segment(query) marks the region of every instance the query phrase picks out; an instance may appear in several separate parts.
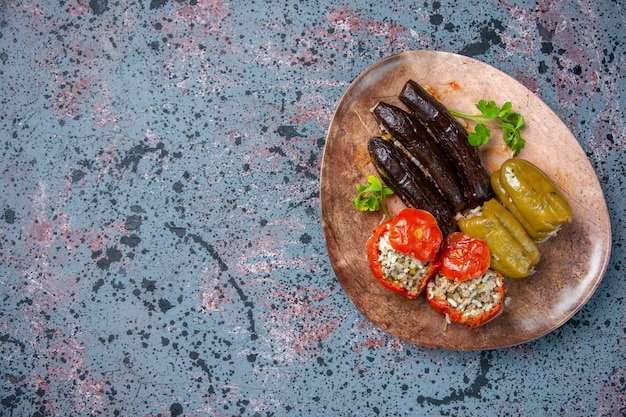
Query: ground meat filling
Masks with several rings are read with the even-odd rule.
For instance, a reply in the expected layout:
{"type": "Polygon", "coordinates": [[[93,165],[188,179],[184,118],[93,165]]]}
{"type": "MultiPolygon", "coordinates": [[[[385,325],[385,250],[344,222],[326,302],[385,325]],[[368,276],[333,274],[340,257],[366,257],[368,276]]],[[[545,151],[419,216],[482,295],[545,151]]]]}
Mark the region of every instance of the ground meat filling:
{"type": "Polygon", "coordinates": [[[421,261],[416,258],[393,249],[389,240],[389,230],[381,236],[378,242],[379,257],[378,259],[382,268],[384,279],[407,290],[409,295],[417,295],[421,292],[420,283],[427,271],[428,267],[428,262],[421,261]]]}
{"type": "Polygon", "coordinates": [[[437,274],[434,280],[429,283],[427,287],[427,298],[446,299],[453,308],[462,313],[464,317],[470,317],[479,316],[491,310],[501,302],[501,293],[495,290],[503,285],[499,276],[489,269],[483,276],[476,278],[460,282],[456,282],[441,275],[437,274]]]}

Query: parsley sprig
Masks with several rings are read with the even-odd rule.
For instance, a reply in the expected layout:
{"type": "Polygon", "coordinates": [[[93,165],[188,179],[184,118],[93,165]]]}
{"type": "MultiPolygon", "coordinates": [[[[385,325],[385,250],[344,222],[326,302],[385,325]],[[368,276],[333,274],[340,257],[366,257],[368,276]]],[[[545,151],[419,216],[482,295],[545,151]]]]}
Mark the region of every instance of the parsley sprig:
{"type": "Polygon", "coordinates": [[[379,178],[372,175],[368,176],[368,182],[366,185],[358,184],[356,186],[358,193],[352,201],[355,205],[356,209],[360,211],[378,211],[381,207],[387,219],[391,217],[386,206],[386,197],[393,194],[393,190],[390,188],[383,185],[379,178]]]}
{"type": "Polygon", "coordinates": [[[471,145],[478,146],[487,143],[492,131],[486,125],[501,127],[503,134],[503,140],[511,150],[514,157],[522,150],[525,145],[525,141],[521,136],[520,131],[524,128],[525,124],[524,117],[520,114],[512,111],[512,102],[506,102],[501,108],[493,101],[480,100],[476,105],[481,114],[479,115],[472,115],[450,109],[450,113],[456,116],[477,122],[473,132],[469,132],[468,139],[471,145]]]}

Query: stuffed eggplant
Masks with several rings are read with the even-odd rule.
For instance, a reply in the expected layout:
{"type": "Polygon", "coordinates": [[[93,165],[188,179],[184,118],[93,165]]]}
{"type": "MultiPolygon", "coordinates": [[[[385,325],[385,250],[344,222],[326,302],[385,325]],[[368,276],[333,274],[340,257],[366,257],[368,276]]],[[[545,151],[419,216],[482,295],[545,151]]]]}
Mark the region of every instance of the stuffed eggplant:
{"type": "Polygon", "coordinates": [[[489,176],[483,166],[477,151],[469,142],[467,132],[457,121],[443,104],[436,99],[416,82],[409,80],[405,85],[399,97],[402,102],[406,105],[413,114],[417,118],[430,130],[449,158],[458,170],[459,176],[463,184],[469,208],[477,207],[492,197],[492,193],[489,176]]]}
{"type": "Polygon", "coordinates": [[[381,126],[381,130],[388,133],[392,138],[398,141],[432,179],[440,191],[457,213],[467,205],[462,184],[456,170],[447,158],[441,147],[429,133],[427,129],[410,114],[404,110],[396,106],[382,102],[380,102],[371,110],[381,126]]]}
{"type": "Polygon", "coordinates": [[[457,229],[453,211],[447,202],[439,192],[433,182],[429,180],[426,176],[405,153],[391,142],[380,137],[372,137],[368,143],[368,149],[372,162],[385,182],[402,200],[409,207],[425,210],[429,212],[435,217],[444,236],[457,229]]]}

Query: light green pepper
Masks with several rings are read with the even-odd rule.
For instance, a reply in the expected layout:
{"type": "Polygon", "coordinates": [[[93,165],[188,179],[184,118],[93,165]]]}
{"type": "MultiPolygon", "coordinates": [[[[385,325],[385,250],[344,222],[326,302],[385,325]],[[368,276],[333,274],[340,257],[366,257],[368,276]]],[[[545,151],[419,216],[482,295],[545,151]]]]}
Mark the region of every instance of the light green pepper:
{"type": "Polygon", "coordinates": [[[543,240],[555,233],[563,225],[572,221],[572,211],[566,199],[544,172],[528,161],[517,158],[511,158],[504,162],[499,171],[499,177],[494,173],[491,182],[495,192],[499,199],[515,216],[524,226],[531,237],[537,241],[543,240]]]}
{"type": "Polygon", "coordinates": [[[523,278],[529,276],[533,271],[540,258],[540,254],[538,248],[515,217],[510,213],[495,198],[483,203],[480,213],[471,213],[458,220],[459,229],[467,234],[485,240],[490,250],[491,256],[491,268],[510,278],[523,278]]]}
{"type": "Polygon", "coordinates": [[[483,213],[488,217],[495,217],[511,235],[516,241],[520,243],[527,255],[533,265],[537,264],[540,259],[540,253],[538,248],[534,241],[529,236],[524,228],[510,212],[495,199],[487,200],[483,205],[483,213]]]}
{"type": "Polygon", "coordinates": [[[497,170],[490,177],[492,188],[497,198],[500,202],[518,221],[521,224],[528,234],[534,241],[539,242],[543,241],[550,237],[550,233],[544,232],[540,232],[533,228],[529,222],[523,217],[519,211],[503,186],[500,179],[501,171],[497,170]]]}

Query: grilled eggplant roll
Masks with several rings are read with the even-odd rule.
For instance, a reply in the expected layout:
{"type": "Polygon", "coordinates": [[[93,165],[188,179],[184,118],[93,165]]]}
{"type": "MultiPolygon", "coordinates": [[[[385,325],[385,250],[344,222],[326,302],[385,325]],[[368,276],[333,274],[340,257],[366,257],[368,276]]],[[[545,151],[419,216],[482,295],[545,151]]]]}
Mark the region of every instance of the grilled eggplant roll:
{"type": "Polygon", "coordinates": [[[372,112],[381,126],[381,130],[387,132],[403,146],[429,174],[441,192],[456,212],[461,211],[467,204],[461,182],[453,166],[446,157],[441,147],[428,132],[426,128],[410,114],[404,110],[396,106],[382,102],[373,107],[372,112]]]}
{"type": "Polygon", "coordinates": [[[483,166],[477,151],[468,141],[466,131],[450,113],[444,105],[436,99],[416,82],[409,80],[405,85],[399,97],[400,99],[418,119],[422,121],[432,133],[458,170],[459,175],[465,190],[466,197],[469,203],[469,208],[474,208],[493,197],[490,183],[490,179],[483,166]]]}
{"type": "Polygon", "coordinates": [[[444,236],[456,229],[456,223],[454,219],[454,213],[433,182],[429,180],[417,165],[400,149],[392,143],[380,137],[373,137],[368,142],[368,149],[372,162],[385,182],[389,185],[407,206],[428,211],[435,217],[444,236]]]}

